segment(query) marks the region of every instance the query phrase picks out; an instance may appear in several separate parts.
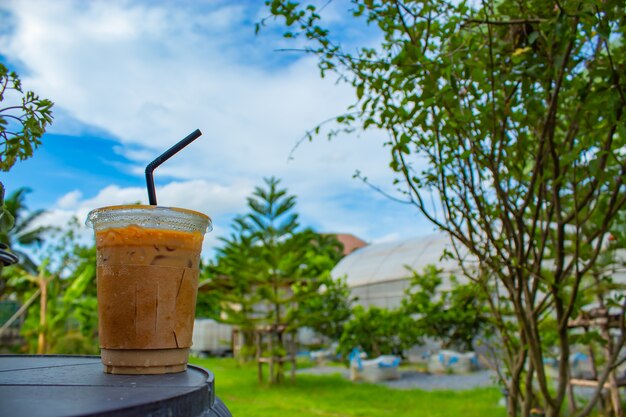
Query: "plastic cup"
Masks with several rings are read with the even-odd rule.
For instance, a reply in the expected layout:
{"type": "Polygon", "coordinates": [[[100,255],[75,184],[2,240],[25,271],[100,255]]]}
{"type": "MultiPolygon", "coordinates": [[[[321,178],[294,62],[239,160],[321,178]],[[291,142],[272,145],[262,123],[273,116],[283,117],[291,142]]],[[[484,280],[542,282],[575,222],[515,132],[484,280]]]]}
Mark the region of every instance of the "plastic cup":
{"type": "Polygon", "coordinates": [[[97,260],[97,285],[99,332],[101,355],[105,373],[120,374],[157,374],[181,372],[186,370],[192,338],[198,283],[200,253],[205,232],[210,231],[212,221],[204,214],[186,209],[137,205],[133,206],[114,206],[97,209],[88,214],[87,224],[95,229],[97,260]]]}

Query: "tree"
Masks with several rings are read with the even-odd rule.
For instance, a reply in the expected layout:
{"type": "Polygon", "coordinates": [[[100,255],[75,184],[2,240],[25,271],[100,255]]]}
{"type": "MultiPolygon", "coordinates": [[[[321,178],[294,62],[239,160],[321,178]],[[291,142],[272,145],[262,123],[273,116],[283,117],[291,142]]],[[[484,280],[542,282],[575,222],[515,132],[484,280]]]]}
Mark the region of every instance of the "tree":
{"type": "Polygon", "coordinates": [[[97,331],[96,254],[95,244],[82,244],[76,234],[80,225],[75,217],[67,226],[51,239],[54,243],[42,255],[43,260],[34,274],[18,266],[7,269],[8,291],[25,306],[25,319],[20,332],[27,342],[25,348],[28,353],[91,354],[98,354],[97,331]]]}
{"type": "Polygon", "coordinates": [[[383,354],[401,354],[406,349],[418,343],[420,339],[413,322],[402,310],[391,310],[374,306],[364,307],[360,305],[356,305],[353,310],[351,319],[345,323],[342,335],[339,341],[339,352],[344,360],[348,359],[350,352],[357,347],[372,357],[377,357],[383,354]]]}
{"type": "MultiPolygon", "coordinates": [[[[468,278],[483,290],[502,343],[501,382],[507,387],[509,416],[528,416],[534,406],[542,406],[549,417],[559,416],[567,392],[571,347],[568,324],[579,312],[582,285],[595,264],[617,213],[626,205],[626,142],[626,122],[623,115],[626,102],[626,34],[622,0],[434,1],[391,1],[352,0],[350,14],[365,21],[382,41],[379,46],[358,48],[353,54],[345,51],[321,18],[315,4],[276,0],[266,2],[272,15],[284,19],[288,38],[305,38],[305,51],[317,56],[322,75],[335,74],[355,88],[356,103],[335,121],[346,130],[376,128],[385,133],[398,191],[432,223],[450,235],[456,257],[468,278]],[[546,337],[552,339],[559,357],[556,382],[551,386],[543,361],[547,354],[546,337]],[[554,322],[554,334],[541,333],[545,322],[554,322]],[[467,262],[466,253],[479,263],[467,262]]],[[[615,350],[598,375],[599,387],[605,382],[623,350],[625,332],[623,328],[614,342],[615,350]]],[[[572,411],[574,415],[588,415],[600,396],[599,388],[582,409],[572,411]]]]}
{"type": "MultiPolygon", "coordinates": [[[[46,126],[52,122],[52,115],[51,110],[53,103],[47,99],[40,99],[38,95],[30,91],[23,92],[21,81],[16,73],[8,70],[5,65],[0,63],[0,104],[6,100],[8,104],[0,109],[0,171],[7,172],[19,160],[23,160],[32,156],[33,152],[41,143],[41,138],[45,132],[46,126]]],[[[5,230],[11,227],[13,221],[11,215],[4,208],[4,185],[0,181],[0,230],[5,230]]]]}
{"type": "Polygon", "coordinates": [[[29,248],[39,247],[43,243],[45,233],[51,230],[51,227],[44,226],[34,227],[32,224],[46,212],[42,210],[28,211],[25,201],[26,196],[31,190],[27,188],[20,188],[11,194],[5,201],[5,205],[6,211],[10,214],[13,219],[13,227],[5,230],[0,230],[0,242],[8,246],[20,259],[19,263],[24,270],[31,274],[37,274],[37,266],[28,254],[20,249],[20,247],[29,248]]]}
{"type": "Polygon", "coordinates": [[[205,263],[201,258],[199,268],[200,272],[199,279],[200,285],[199,285],[196,303],[195,317],[209,319],[218,320],[220,316],[221,310],[219,305],[220,301],[220,298],[216,291],[209,286],[214,277],[211,270],[212,264],[210,263],[205,263]]]}
{"type": "MultiPolygon", "coordinates": [[[[615,334],[624,333],[624,321],[626,317],[626,282],[619,277],[620,271],[624,269],[626,242],[621,232],[624,228],[623,210],[611,230],[611,234],[607,242],[581,286],[580,314],[576,319],[570,322],[571,331],[570,338],[571,343],[578,346],[591,366],[589,374],[593,379],[598,379],[599,371],[605,363],[615,363],[614,355],[620,355],[622,347],[616,343],[615,334]]],[[[606,399],[603,392],[599,402],[602,410],[608,414],[623,415],[623,405],[619,396],[620,388],[618,382],[620,372],[619,368],[614,368],[608,376],[605,386],[606,399]]],[[[572,408],[577,408],[576,399],[570,389],[568,400],[572,408]]],[[[573,378],[581,378],[581,373],[579,368],[573,378]]],[[[626,363],[626,358],[622,357],[617,363],[626,363]]]]}
{"type": "Polygon", "coordinates": [[[229,237],[219,239],[224,243],[217,251],[216,263],[208,266],[208,274],[211,278],[206,284],[219,301],[220,311],[215,319],[237,327],[241,335],[242,345],[238,352],[238,359],[243,362],[255,356],[255,329],[263,320],[262,315],[257,312],[257,308],[262,299],[259,293],[259,289],[262,284],[262,277],[258,273],[256,264],[258,248],[254,240],[248,233],[244,222],[241,217],[236,217],[232,225],[233,231],[229,237]]]}
{"type": "Polygon", "coordinates": [[[309,295],[306,297],[302,297],[297,309],[293,311],[295,320],[302,326],[311,328],[315,333],[324,337],[328,341],[338,341],[341,337],[344,331],[344,326],[346,322],[352,315],[352,304],[355,300],[351,295],[351,291],[345,279],[333,279],[329,274],[319,278],[314,284],[318,290],[312,291],[302,285],[293,287],[296,295],[303,292],[309,295]]]}
{"type": "Polygon", "coordinates": [[[46,126],[52,122],[52,115],[51,110],[53,103],[47,99],[40,99],[38,95],[30,91],[23,92],[21,81],[16,73],[8,70],[4,65],[0,63],[0,103],[8,98],[9,104],[0,109],[0,136],[2,151],[0,155],[0,171],[8,171],[19,160],[23,160],[32,156],[34,150],[41,144],[40,138],[44,135],[46,126]]]}
{"type": "MultiPolygon", "coordinates": [[[[298,220],[298,214],[294,212],[296,198],[280,187],[278,178],[264,179],[265,187],[256,187],[252,196],[247,199],[249,212],[234,219],[232,236],[221,240],[225,243],[219,250],[216,262],[212,269],[213,280],[209,285],[223,289],[221,305],[225,314],[222,320],[240,327],[251,349],[253,332],[262,326],[271,329],[270,335],[273,339],[274,351],[268,353],[280,359],[286,355],[283,337],[284,333],[294,333],[301,324],[298,319],[301,315],[294,313],[302,302],[315,294],[341,255],[341,246],[336,239],[318,234],[309,229],[301,229],[298,220]]],[[[282,380],[282,367],[278,366],[271,377],[272,383],[282,380]]]]}
{"type": "Polygon", "coordinates": [[[490,324],[487,313],[484,307],[485,299],[484,294],[480,289],[471,284],[459,284],[454,274],[448,277],[451,283],[451,289],[442,289],[443,279],[441,275],[442,271],[431,265],[425,268],[422,274],[415,271],[410,285],[405,292],[405,296],[402,301],[402,313],[414,317],[416,331],[421,337],[426,336],[441,342],[443,347],[466,351],[473,351],[473,343],[476,337],[484,336],[490,324]]]}

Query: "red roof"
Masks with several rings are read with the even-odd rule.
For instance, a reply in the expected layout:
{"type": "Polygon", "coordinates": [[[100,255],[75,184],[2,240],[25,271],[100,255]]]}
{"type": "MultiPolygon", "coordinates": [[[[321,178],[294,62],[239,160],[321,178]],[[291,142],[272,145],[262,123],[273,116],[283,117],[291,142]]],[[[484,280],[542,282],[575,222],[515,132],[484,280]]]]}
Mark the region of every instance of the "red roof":
{"type": "Polygon", "coordinates": [[[357,237],[351,234],[335,234],[335,237],[343,244],[344,248],[343,252],[344,256],[349,254],[355,250],[368,245],[368,243],[357,237]]]}

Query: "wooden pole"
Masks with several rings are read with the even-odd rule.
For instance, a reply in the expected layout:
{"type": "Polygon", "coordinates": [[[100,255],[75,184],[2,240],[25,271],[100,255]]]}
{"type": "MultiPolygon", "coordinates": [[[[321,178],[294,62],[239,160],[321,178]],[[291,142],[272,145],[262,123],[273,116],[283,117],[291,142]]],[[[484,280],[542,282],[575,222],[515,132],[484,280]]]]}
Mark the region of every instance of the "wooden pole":
{"type": "MultiPolygon", "coordinates": [[[[614,416],[623,416],[623,412],[620,398],[619,387],[617,383],[616,370],[612,370],[609,374],[607,383],[604,385],[608,385],[610,401],[612,405],[614,416]]],[[[607,357],[611,356],[613,344],[609,330],[605,327],[603,330],[604,336],[607,341],[606,347],[607,357]]]]}
{"type": "Polygon", "coordinates": [[[40,327],[38,341],[38,345],[37,354],[45,354],[47,350],[46,342],[47,344],[46,336],[47,328],[46,330],[47,319],[46,321],[47,301],[47,285],[48,283],[43,273],[41,273],[39,277],[40,293],[40,327]]]}
{"type": "Polygon", "coordinates": [[[256,330],[258,331],[255,331],[256,345],[256,356],[258,367],[258,381],[260,385],[263,381],[263,373],[262,368],[263,364],[261,358],[262,358],[261,349],[262,344],[261,335],[260,331],[256,330]]]}
{"type": "Polygon", "coordinates": [[[277,382],[276,377],[274,373],[274,355],[273,338],[273,334],[271,330],[270,329],[269,336],[269,350],[270,354],[269,359],[269,365],[270,381],[271,383],[275,383],[277,382]]]}
{"type": "Polygon", "coordinates": [[[290,355],[291,357],[291,378],[292,384],[295,380],[296,364],[296,334],[292,332],[291,337],[290,355]]]}

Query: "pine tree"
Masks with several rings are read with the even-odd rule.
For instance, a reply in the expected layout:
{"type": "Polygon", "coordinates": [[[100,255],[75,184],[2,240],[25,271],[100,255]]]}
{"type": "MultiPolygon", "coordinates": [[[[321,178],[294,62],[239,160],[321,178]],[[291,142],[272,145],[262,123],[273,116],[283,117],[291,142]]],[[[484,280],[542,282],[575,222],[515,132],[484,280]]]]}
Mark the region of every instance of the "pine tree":
{"type": "MultiPolygon", "coordinates": [[[[256,187],[251,197],[247,199],[249,213],[234,220],[231,236],[222,240],[225,245],[218,250],[217,263],[211,268],[214,287],[223,289],[221,300],[223,315],[222,320],[237,326],[244,336],[245,344],[242,354],[246,356],[252,347],[253,330],[262,328],[269,329],[274,350],[268,353],[277,358],[280,364],[287,354],[287,348],[284,344],[284,334],[295,332],[301,323],[300,315],[293,313],[298,309],[299,302],[317,293],[319,287],[341,255],[341,245],[336,239],[318,234],[309,229],[301,229],[295,209],[296,198],[280,187],[278,178],[264,179],[265,187],[256,187]]],[[[277,382],[282,379],[282,367],[277,367],[270,380],[277,382]]]]}

